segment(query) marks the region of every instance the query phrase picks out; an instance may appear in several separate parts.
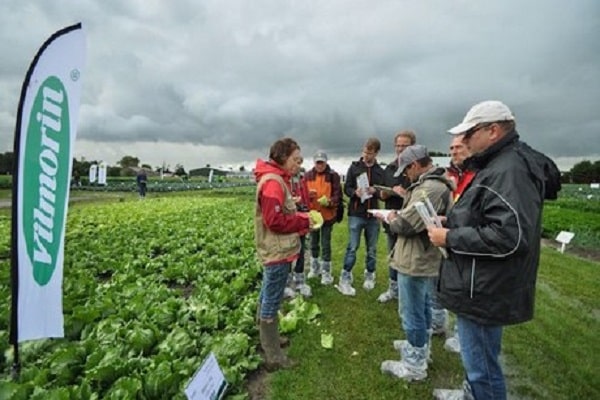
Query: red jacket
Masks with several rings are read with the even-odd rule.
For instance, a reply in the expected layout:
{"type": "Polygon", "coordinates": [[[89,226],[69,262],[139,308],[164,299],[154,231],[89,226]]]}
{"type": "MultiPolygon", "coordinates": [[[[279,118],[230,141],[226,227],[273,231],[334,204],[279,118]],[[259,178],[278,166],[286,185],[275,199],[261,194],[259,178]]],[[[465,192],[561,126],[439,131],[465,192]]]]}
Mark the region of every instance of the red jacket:
{"type": "Polygon", "coordinates": [[[458,167],[451,163],[450,167],[448,167],[446,171],[446,175],[456,184],[456,188],[453,192],[453,199],[455,203],[464,191],[476,175],[475,171],[469,170],[465,170],[458,167]]]}

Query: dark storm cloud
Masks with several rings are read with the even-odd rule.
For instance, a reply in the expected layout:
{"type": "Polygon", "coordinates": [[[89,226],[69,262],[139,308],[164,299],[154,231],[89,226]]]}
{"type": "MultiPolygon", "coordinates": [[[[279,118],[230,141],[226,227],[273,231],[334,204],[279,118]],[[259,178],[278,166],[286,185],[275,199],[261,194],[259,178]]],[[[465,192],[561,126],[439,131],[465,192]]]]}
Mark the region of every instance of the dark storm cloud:
{"type": "Polygon", "coordinates": [[[555,156],[582,156],[600,153],[600,90],[599,56],[600,2],[589,0],[566,4],[558,1],[450,2],[367,1],[297,2],[265,1],[148,2],[144,1],[33,1],[7,0],[0,5],[0,26],[3,61],[0,67],[0,136],[6,152],[12,145],[12,134],[20,85],[29,62],[42,42],[54,31],[81,19],[88,32],[88,63],[85,76],[78,139],[121,146],[143,142],[164,142],[222,147],[263,154],[273,140],[284,135],[295,136],[306,149],[324,148],[338,156],[355,156],[367,136],[377,136],[389,147],[395,132],[406,127],[417,130],[419,140],[433,150],[445,150],[450,139],[442,133],[459,122],[472,104],[488,98],[506,101],[517,117],[520,134],[531,144],[555,156]]]}

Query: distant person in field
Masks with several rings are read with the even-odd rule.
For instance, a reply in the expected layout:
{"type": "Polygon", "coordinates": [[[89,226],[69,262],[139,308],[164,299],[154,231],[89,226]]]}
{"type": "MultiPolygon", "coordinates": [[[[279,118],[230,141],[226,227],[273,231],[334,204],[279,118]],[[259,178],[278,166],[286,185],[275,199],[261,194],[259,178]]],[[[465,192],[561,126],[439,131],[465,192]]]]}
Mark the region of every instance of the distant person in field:
{"type": "Polygon", "coordinates": [[[330,285],[334,282],[331,272],[331,239],[333,227],[336,222],[337,209],[339,202],[343,201],[340,176],[329,166],[327,154],[323,150],[319,150],[313,156],[314,166],[304,175],[303,183],[307,190],[309,198],[309,208],[320,212],[324,218],[324,222],[321,228],[310,233],[310,247],[311,251],[310,268],[308,278],[320,277],[322,285],[330,285]]]}
{"type": "MultiPolygon", "coordinates": [[[[403,196],[406,192],[405,189],[410,185],[410,181],[403,175],[395,176],[398,166],[397,160],[401,152],[406,148],[416,143],[416,136],[414,132],[409,130],[397,132],[394,138],[395,159],[385,167],[385,186],[389,187],[394,189],[395,194],[390,194],[384,191],[381,192],[381,197],[385,204],[385,209],[398,210],[402,209],[403,203],[403,196]]],[[[384,303],[398,298],[397,270],[389,266],[389,288],[378,297],[379,302],[384,303]]],[[[387,249],[389,255],[393,249],[398,235],[391,231],[388,224],[384,222],[383,224],[387,239],[387,249]]]]}
{"type": "Polygon", "coordinates": [[[143,168],[138,171],[136,178],[136,181],[138,186],[138,190],[140,198],[145,198],[147,190],[147,174],[144,168],[143,168]]]}
{"type": "Polygon", "coordinates": [[[515,116],[506,105],[498,101],[484,101],[473,106],[467,113],[462,122],[448,131],[451,135],[461,135],[472,156],[465,161],[465,167],[478,172],[457,200],[447,217],[446,226],[441,228],[429,227],[429,238],[434,245],[447,248],[449,255],[440,268],[439,299],[442,305],[457,315],[461,357],[466,374],[466,380],[463,391],[436,390],[433,395],[443,399],[453,395],[477,399],[506,399],[506,387],[499,357],[501,349],[503,326],[525,322],[533,318],[536,279],[540,254],[541,220],[545,189],[543,169],[536,163],[531,162],[519,152],[523,145],[516,130],[515,116]]]}
{"type": "Polygon", "coordinates": [[[267,369],[272,370],[291,367],[293,363],[283,352],[280,347],[280,337],[278,329],[278,314],[291,265],[298,258],[300,249],[300,237],[307,234],[311,226],[315,224],[308,213],[298,212],[291,185],[292,176],[296,175],[300,168],[301,156],[299,144],[291,138],[282,138],[273,143],[270,149],[268,161],[258,159],[254,171],[257,184],[255,223],[255,240],[258,257],[263,265],[263,279],[258,306],[260,341],[265,354],[267,369]]]}
{"type": "Polygon", "coordinates": [[[400,211],[393,211],[386,215],[377,212],[377,217],[388,222],[391,231],[398,235],[390,260],[391,266],[398,271],[399,300],[399,313],[406,340],[397,340],[392,344],[400,353],[400,361],[391,360],[385,361],[381,364],[382,372],[391,374],[406,381],[421,380],[427,378],[428,361],[431,348],[431,299],[442,256],[441,252],[428,241],[427,228],[416,208],[417,203],[425,203],[429,200],[437,215],[445,215],[452,204],[452,184],[445,175],[445,169],[434,166],[425,146],[419,145],[412,145],[403,150],[398,157],[396,176],[405,175],[411,184],[407,190],[403,207],[400,211]]]}
{"type": "Polygon", "coordinates": [[[381,147],[379,139],[370,137],[363,146],[360,160],[352,162],[347,172],[344,187],[345,194],[349,197],[348,214],[349,240],[343,262],[343,266],[337,290],[344,295],[354,296],[356,291],[352,285],[353,281],[352,270],[356,262],[356,255],[363,232],[365,237],[366,245],[366,255],[363,288],[368,291],[373,289],[375,285],[377,248],[380,226],[378,219],[366,210],[379,208],[380,191],[373,185],[383,185],[385,181],[383,168],[379,165],[376,159],[381,147]]]}

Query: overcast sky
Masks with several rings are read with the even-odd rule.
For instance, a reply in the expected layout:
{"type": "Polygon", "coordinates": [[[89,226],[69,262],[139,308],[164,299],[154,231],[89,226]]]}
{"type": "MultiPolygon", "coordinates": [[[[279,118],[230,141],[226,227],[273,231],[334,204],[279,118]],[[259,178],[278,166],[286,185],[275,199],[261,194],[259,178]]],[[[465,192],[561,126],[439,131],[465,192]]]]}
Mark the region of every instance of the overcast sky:
{"type": "Polygon", "coordinates": [[[171,0],[1,0],[0,13],[0,152],[12,151],[16,111],[22,82],[32,59],[43,42],[56,30],[80,21],[86,30],[88,50],[75,156],[115,164],[123,155],[132,155],[152,166],[182,163],[187,170],[204,165],[251,166],[257,157],[266,157],[271,143],[278,137],[292,136],[299,142],[308,161],[316,148],[324,148],[333,159],[346,160],[358,157],[365,138],[379,136],[384,146],[379,159],[390,162],[393,134],[410,127],[430,150],[446,151],[450,138],[443,132],[461,121],[471,104],[488,99],[504,100],[516,116],[518,130],[525,141],[554,157],[600,159],[600,0],[579,0],[428,1],[370,0],[285,1],[171,0]]]}

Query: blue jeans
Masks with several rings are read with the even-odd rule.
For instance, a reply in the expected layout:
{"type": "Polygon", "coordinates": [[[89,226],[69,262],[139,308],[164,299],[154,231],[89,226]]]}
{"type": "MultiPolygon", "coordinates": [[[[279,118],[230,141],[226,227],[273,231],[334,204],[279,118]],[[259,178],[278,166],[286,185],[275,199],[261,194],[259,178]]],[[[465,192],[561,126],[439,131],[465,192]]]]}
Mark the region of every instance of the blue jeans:
{"type": "Polygon", "coordinates": [[[301,245],[299,254],[298,258],[295,263],[294,270],[295,273],[302,273],[304,272],[305,262],[305,258],[304,253],[305,255],[306,236],[300,236],[300,241],[301,245]]]}
{"type": "Polygon", "coordinates": [[[462,360],[471,390],[475,399],[506,400],[506,388],[503,374],[499,360],[499,355],[501,350],[502,326],[485,326],[458,315],[457,321],[462,360]]]}
{"type": "Polygon", "coordinates": [[[268,320],[273,319],[277,316],[283,297],[284,291],[291,266],[291,262],[286,262],[284,263],[271,265],[263,267],[263,278],[262,285],[259,297],[259,302],[261,306],[260,315],[261,320],[268,320]]]}
{"type": "MultiPolygon", "coordinates": [[[[394,233],[390,232],[386,232],[387,238],[387,245],[388,255],[391,254],[391,253],[394,248],[398,235],[394,233]]],[[[398,272],[396,269],[389,267],[389,280],[397,282],[398,278],[398,272]]]]}
{"type": "Polygon", "coordinates": [[[379,221],[375,218],[371,218],[352,216],[348,216],[349,236],[349,242],[345,253],[343,269],[349,272],[352,270],[356,261],[356,252],[360,244],[360,239],[361,233],[364,229],[367,250],[366,261],[366,270],[369,272],[375,272],[376,266],[376,262],[377,244],[380,226],[379,221]]]}
{"type": "Polygon", "coordinates": [[[321,229],[314,231],[312,231],[310,235],[311,239],[311,256],[316,259],[318,258],[321,250],[321,260],[327,262],[331,262],[331,239],[333,224],[322,225],[321,229]]]}
{"type": "Polygon", "coordinates": [[[431,297],[435,278],[431,277],[417,277],[399,273],[398,276],[398,296],[400,303],[399,313],[408,342],[415,347],[422,347],[429,342],[428,330],[431,325],[431,297]]]}

